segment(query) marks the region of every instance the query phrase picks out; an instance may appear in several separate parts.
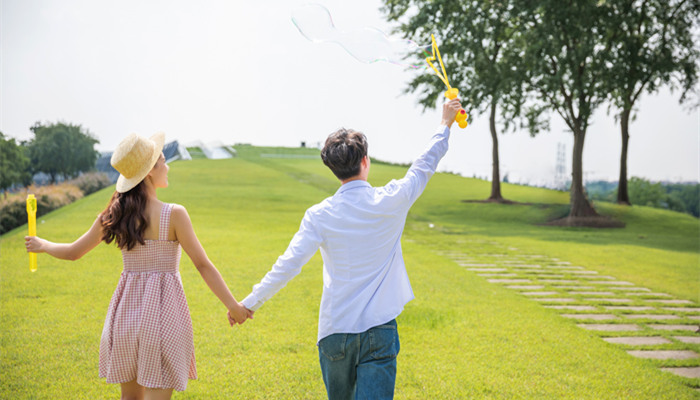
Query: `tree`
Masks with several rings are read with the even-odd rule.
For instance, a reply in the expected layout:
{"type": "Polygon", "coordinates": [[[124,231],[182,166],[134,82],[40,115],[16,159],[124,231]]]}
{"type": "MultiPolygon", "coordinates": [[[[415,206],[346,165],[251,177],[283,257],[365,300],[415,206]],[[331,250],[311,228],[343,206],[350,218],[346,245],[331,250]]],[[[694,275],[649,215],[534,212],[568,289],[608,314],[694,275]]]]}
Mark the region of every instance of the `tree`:
{"type": "Polygon", "coordinates": [[[635,204],[652,207],[662,208],[662,204],[666,199],[666,192],[660,183],[652,183],[644,178],[632,177],[629,182],[629,189],[631,196],[635,204]]]}
{"type": "Polygon", "coordinates": [[[627,161],[630,118],[634,119],[634,105],[644,92],[654,93],[663,85],[681,89],[680,103],[687,99],[687,94],[697,85],[699,52],[693,37],[693,31],[697,29],[697,24],[700,12],[700,1],[693,0],[602,0],[600,5],[607,10],[608,31],[607,38],[614,43],[610,48],[609,78],[605,79],[613,105],[618,109],[622,141],[620,164],[619,186],[617,194],[617,203],[630,204],[627,177],[627,161]]]}
{"type": "Polygon", "coordinates": [[[26,179],[29,160],[24,154],[22,147],[17,144],[14,138],[6,138],[0,131],[0,190],[5,191],[5,199],[7,196],[6,190],[16,184],[23,183],[26,179]]]}
{"type": "MultiPolygon", "coordinates": [[[[500,166],[496,118],[500,107],[504,132],[512,126],[511,121],[518,117],[523,99],[522,78],[517,69],[513,69],[516,39],[519,34],[518,23],[520,9],[514,1],[437,0],[433,1],[417,0],[384,0],[384,10],[389,21],[398,22],[406,20],[395,29],[408,39],[429,42],[431,33],[440,38],[440,46],[452,86],[462,88],[460,97],[469,114],[488,112],[492,144],[492,179],[490,201],[504,202],[501,192],[500,166]]],[[[417,75],[409,84],[407,91],[413,92],[420,91],[420,103],[425,107],[434,107],[445,89],[441,81],[430,74],[417,75]]]]}
{"type": "Polygon", "coordinates": [[[81,126],[62,123],[43,125],[37,122],[30,130],[34,133],[35,137],[28,145],[29,156],[31,160],[32,172],[44,172],[51,176],[51,183],[55,183],[58,176],[69,177],[75,177],[81,172],[90,170],[94,168],[98,155],[94,148],[95,144],[100,142],[88,132],[83,130],[81,126]]]}
{"type": "Polygon", "coordinates": [[[605,32],[602,15],[605,10],[598,6],[598,0],[542,0],[537,2],[528,2],[532,7],[523,21],[524,25],[522,64],[526,66],[529,79],[529,89],[538,95],[538,100],[527,108],[530,129],[533,134],[547,125],[541,118],[547,111],[553,111],[561,117],[574,136],[574,144],[572,160],[572,179],[570,193],[570,211],[566,221],[577,224],[575,218],[599,216],[585,195],[583,184],[583,171],[582,158],[585,139],[591,115],[606,97],[602,86],[610,44],[602,44],[602,38],[605,32]]]}

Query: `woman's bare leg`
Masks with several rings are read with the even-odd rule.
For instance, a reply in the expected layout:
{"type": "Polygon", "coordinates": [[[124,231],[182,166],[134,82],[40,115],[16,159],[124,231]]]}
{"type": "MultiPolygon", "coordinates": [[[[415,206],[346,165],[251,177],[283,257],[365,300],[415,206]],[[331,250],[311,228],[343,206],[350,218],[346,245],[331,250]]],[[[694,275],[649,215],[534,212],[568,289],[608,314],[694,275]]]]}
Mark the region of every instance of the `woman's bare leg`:
{"type": "Polygon", "coordinates": [[[144,400],[170,400],[172,395],[173,389],[163,389],[145,388],[145,395],[144,400]]]}
{"type": "Polygon", "coordinates": [[[144,400],[144,390],[145,388],[137,383],[136,380],[125,383],[121,383],[121,400],[144,400]]]}

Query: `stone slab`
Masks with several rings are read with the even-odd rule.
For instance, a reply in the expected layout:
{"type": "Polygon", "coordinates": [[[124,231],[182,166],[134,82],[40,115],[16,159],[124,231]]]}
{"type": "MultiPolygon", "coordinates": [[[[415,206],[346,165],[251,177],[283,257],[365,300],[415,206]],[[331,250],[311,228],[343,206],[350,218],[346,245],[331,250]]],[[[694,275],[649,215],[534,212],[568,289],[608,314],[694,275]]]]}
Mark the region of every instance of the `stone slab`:
{"type": "Polygon", "coordinates": [[[700,320],[700,316],[694,315],[696,316],[687,316],[688,319],[699,320],[700,320]]]}
{"type": "Polygon", "coordinates": [[[604,306],[605,309],[611,310],[632,311],[642,311],[653,310],[654,308],[655,307],[647,306],[604,306]]]}
{"type": "Polygon", "coordinates": [[[584,295],[603,296],[613,296],[616,294],[612,292],[606,292],[586,291],[581,291],[579,292],[569,292],[570,295],[584,295]]]}
{"type": "Polygon", "coordinates": [[[510,264],[510,267],[517,268],[541,268],[541,265],[531,264],[525,264],[513,263],[515,264],[510,264]]]}
{"type": "Polygon", "coordinates": [[[664,310],[680,312],[700,312],[700,308],[694,307],[663,307],[664,310]]]}
{"type": "Polygon", "coordinates": [[[667,304],[692,304],[692,302],[687,300],[677,300],[679,299],[671,300],[659,300],[645,299],[644,301],[652,303],[667,304]]]}
{"type": "Polygon", "coordinates": [[[577,326],[587,330],[604,331],[620,331],[618,332],[627,331],[638,331],[642,328],[635,324],[577,324],[577,326]]]}
{"type": "Polygon", "coordinates": [[[457,263],[461,266],[466,267],[494,267],[498,266],[496,264],[486,263],[468,263],[461,262],[457,263]]]}
{"type": "Polygon", "coordinates": [[[617,278],[610,276],[599,275],[591,276],[587,276],[583,275],[585,276],[581,276],[581,278],[586,279],[600,279],[608,281],[615,281],[617,278]]]}
{"type": "Polygon", "coordinates": [[[681,342],[685,343],[696,344],[700,344],[700,336],[673,336],[673,338],[681,342]]]}
{"type": "Polygon", "coordinates": [[[700,378],[700,367],[677,367],[673,368],[661,368],[661,370],[675,374],[683,377],[692,378],[700,378]]]}
{"type": "Polygon", "coordinates": [[[514,273],[479,273],[478,276],[485,277],[491,277],[504,278],[515,277],[518,275],[514,273]]]}
{"type": "Polygon", "coordinates": [[[527,279],[488,279],[487,281],[490,283],[528,283],[532,282],[531,280],[527,279]]]}
{"type": "Polygon", "coordinates": [[[558,285],[553,285],[554,288],[561,289],[571,289],[582,290],[593,289],[595,288],[591,286],[587,286],[567,285],[562,286],[558,285]]]}
{"type": "Polygon", "coordinates": [[[570,271],[567,271],[572,274],[583,275],[594,275],[599,273],[595,271],[583,270],[574,270],[570,271]]]}
{"type": "Polygon", "coordinates": [[[661,293],[643,292],[639,293],[635,292],[636,293],[627,293],[627,295],[632,296],[640,296],[659,297],[674,297],[670,295],[665,293],[661,293]]]}
{"type": "Polygon", "coordinates": [[[615,344],[634,345],[654,345],[669,344],[673,342],[663,337],[632,337],[623,337],[603,338],[603,340],[609,343],[615,344]]]}
{"type": "MultiPolygon", "coordinates": [[[[504,260],[503,263],[510,264],[521,265],[526,264],[529,260],[512,259],[510,260],[504,260]]],[[[538,265],[537,265],[538,267],[540,266],[538,265]]]]}
{"type": "Polygon", "coordinates": [[[577,301],[575,299],[567,298],[535,298],[534,301],[545,302],[555,302],[559,303],[564,302],[573,302],[577,301]]]}
{"type": "Polygon", "coordinates": [[[651,292],[651,290],[647,288],[635,287],[618,287],[612,286],[614,287],[610,287],[607,289],[614,290],[624,291],[631,292],[643,292],[641,291],[647,292],[651,292]]]}
{"type": "Polygon", "coordinates": [[[561,314],[561,316],[568,318],[575,319],[598,320],[611,320],[618,319],[618,317],[614,315],[610,314],[561,314]]]}
{"type": "Polygon", "coordinates": [[[648,326],[653,329],[658,330],[672,331],[675,330],[691,331],[695,331],[699,328],[698,327],[697,325],[673,325],[649,324],[648,326]]]}
{"type": "Polygon", "coordinates": [[[629,303],[633,301],[630,299],[618,298],[587,298],[583,300],[595,302],[612,303],[629,303]]]}
{"type": "Polygon", "coordinates": [[[590,281],[587,283],[594,284],[604,285],[619,286],[633,286],[634,284],[630,282],[624,281],[590,281]]]}
{"type": "Polygon", "coordinates": [[[548,296],[555,295],[559,294],[559,292],[553,291],[534,291],[532,292],[523,292],[520,294],[527,296],[548,296]]]}
{"type": "Polygon", "coordinates": [[[508,270],[505,268],[468,268],[467,270],[474,272],[504,272],[508,270]]]}
{"type": "Polygon", "coordinates": [[[626,318],[635,319],[642,319],[663,320],[677,319],[681,318],[675,315],[652,314],[629,314],[625,315],[626,318]]]}
{"type": "Polygon", "coordinates": [[[540,285],[514,285],[510,286],[506,286],[507,288],[517,290],[535,290],[542,289],[546,286],[540,285]]]}
{"type": "Polygon", "coordinates": [[[676,360],[691,359],[699,357],[699,355],[693,351],[687,350],[629,350],[626,352],[638,358],[655,359],[660,359],[667,360],[671,359],[676,360]]]}
{"type": "Polygon", "coordinates": [[[541,282],[548,283],[554,283],[552,284],[558,283],[563,284],[561,283],[571,284],[578,283],[578,281],[574,280],[553,279],[552,279],[537,279],[541,282]]]}
{"type": "Polygon", "coordinates": [[[563,309],[570,310],[585,311],[589,311],[594,310],[597,308],[593,306],[581,305],[557,305],[555,306],[544,306],[545,308],[556,309],[562,310],[563,309]]]}
{"type": "Polygon", "coordinates": [[[565,277],[562,275],[549,274],[545,272],[535,271],[520,270],[518,273],[525,274],[529,274],[536,275],[537,278],[544,279],[544,278],[549,279],[559,279],[565,277]]]}

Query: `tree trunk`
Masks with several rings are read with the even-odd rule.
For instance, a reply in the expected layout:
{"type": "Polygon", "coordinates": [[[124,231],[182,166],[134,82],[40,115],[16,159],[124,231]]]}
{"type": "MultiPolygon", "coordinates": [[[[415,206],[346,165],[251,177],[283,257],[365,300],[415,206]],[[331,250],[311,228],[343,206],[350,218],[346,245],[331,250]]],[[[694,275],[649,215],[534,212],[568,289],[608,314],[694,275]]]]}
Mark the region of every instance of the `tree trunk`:
{"type": "Polygon", "coordinates": [[[579,129],[574,130],[574,145],[572,161],[572,179],[570,197],[570,211],[569,218],[582,217],[588,217],[599,216],[589,202],[586,196],[583,184],[583,175],[582,158],[585,133],[579,129]]]}
{"type": "Polygon", "coordinates": [[[491,201],[503,201],[503,198],[501,194],[500,181],[499,159],[498,144],[498,140],[495,122],[496,110],[496,103],[494,102],[491,106],[491,111],[489,120],[493,146],[492,147],[492,177],[491,194],[488,200],[491,201]]]}
{"type": "Polygon", "coordinates": [[[618,183],[617,203],[620,204],[631,205],[629,198],[627,180],[627,159],[629,135],[629,119],[631,111],[631,107],[623,110],[621,114],[621,122],[622,146],[620,164],[620,173],[618,183]]]}

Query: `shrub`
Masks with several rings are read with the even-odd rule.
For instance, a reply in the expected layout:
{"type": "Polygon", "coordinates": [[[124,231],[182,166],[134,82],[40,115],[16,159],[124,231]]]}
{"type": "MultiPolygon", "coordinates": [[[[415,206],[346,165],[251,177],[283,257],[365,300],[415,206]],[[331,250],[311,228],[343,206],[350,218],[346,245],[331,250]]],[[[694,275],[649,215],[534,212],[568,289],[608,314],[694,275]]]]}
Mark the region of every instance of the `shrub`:
{"type": "Polygon", "coordinates": [[[67,183],[62,184],[38,187],[33,185],[27,188],[25,193],[20,193],[10,196],[5,200],[0,201],[0,235],[26,223],[27,219],[26,206],[26,193],[34,193],[37,200],[37,217],[38,217],[63,206],[67,205],[83,197],[81,190],[75,185],[67,183]]]}
{"type": "Polygon", "coordinates": [[[86,196],[99,190],[112,184],[111,183],[107,175],[103,173],[99,172],[92,172],[83,174],[77,178],[67,182],[78,187],[82,192],[84,196],[86,196]]]}
{"type": "Polygon", "coordinates": [[[37,217],[64,206],[112,184],[106,174],[97,172],[86,173],[75,179],[61,184],[44,186],[29,186],[25,191],[7,196],[5,200],[0,200],[0,235],[26,223],[27,219],[26,206],[26,193],[33,193],[37,199],[37,217]]]}

